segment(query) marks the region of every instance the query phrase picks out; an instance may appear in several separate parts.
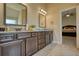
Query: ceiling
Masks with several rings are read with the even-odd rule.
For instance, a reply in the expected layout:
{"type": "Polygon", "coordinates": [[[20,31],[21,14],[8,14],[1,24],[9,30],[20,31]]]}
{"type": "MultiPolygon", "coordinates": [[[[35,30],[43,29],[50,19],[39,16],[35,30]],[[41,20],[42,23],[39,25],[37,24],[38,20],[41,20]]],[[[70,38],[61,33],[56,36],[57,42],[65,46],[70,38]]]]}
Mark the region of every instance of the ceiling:
{"type": "Polygon", "coordinates": [[[75,8],[62,12],[62,16],[71,15],[75,15],[76,13],[76,8],[75,8]]]}

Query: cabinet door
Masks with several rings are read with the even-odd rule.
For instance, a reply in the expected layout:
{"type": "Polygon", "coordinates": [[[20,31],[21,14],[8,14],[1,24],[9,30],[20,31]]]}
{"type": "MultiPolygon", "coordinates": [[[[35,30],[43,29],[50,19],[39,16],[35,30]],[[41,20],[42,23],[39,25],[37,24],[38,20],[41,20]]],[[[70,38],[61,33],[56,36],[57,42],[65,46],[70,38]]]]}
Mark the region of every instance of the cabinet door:
{"type": "Polygon", "coordinates": [[[46,34],[46,44],[47,46],[50,42],[50,39],[49,41],[50,37],[50,36],[48,32],[46,34]]]}
{"type": "Polygon", "coordinates": [[[20,56],[25,54],[23,52],[25,51],[23,50],[24,48],[22,47],[24,44],[23,40],[17,40],[19,41],[15,41],[4,43],[0,44],[1,50],[1,55],[4,56],[20,56]]]}
{"type": "Polygon", "coordinates": [[[46,44],[45,35],[41,34],[42,35],[38,35],[38,50],[39,50],[45,47],[46,44]]]}
{"type": "Polygon", "coordinates": [[[50,38],[49,37],[50,40],[50,44],[53,40],[53,32],[50,32],[49,34],[50,38]]]}
{"type": "Polygon", "coordinates": [[[26,55],[31,55],[37,51],[37,37],[30,37],[32,38],[27,38],[26,41],[26,55]]]}
{"type": "Polygon", "coordinates": [[[1,55],[1,46],[0,48],[0,57],[1,55]]]}

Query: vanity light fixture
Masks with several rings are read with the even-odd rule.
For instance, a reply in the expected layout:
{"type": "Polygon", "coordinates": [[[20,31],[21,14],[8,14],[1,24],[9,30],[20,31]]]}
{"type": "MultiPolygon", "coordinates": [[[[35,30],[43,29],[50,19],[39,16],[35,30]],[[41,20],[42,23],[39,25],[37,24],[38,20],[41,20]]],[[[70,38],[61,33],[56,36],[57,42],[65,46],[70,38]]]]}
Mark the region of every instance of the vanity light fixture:
{"type": "Polygon", "coordinates": [[[44,10],[42,9],[41,9],[40,11],[46,14],[48,13],[44,10]]]}
{"type": "Polygon", "coordinates": [[[40,12],[39,11],[40,14],[45,15],[47,14],[40,12]]]}
{"type": "Polygon", "coordinates": [[[43,15],[46,15],[48,13],[44,10],[42,9],[41,8],[39,13],[43,15]]]}

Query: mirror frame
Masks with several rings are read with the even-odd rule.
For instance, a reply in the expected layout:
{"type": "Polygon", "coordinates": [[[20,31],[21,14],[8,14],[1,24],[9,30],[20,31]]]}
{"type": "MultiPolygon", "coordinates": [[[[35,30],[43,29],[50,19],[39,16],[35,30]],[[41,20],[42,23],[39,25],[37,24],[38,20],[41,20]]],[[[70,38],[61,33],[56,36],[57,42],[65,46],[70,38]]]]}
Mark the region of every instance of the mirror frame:
{"type": "Polygon", "coordinates": [[[46,28],[46,15],[43,15],[39,13],[39,27],[42,28],[46,28]],[[44,21],[44,26],[41,25],[41,21],[40,16],[41,15],[45,18],[44,21]]]}
{"type": "Polygon", "coordinates": [[[25,6],[25,5],[21,3],[16,3],[19,4],[25,7],[26,9],[26,21],[25,19],[26,23],[25,25],[13,24],[6,24],[6,4],[8,3],[4,3],[4,25],[15,26],[26,26],[27,22],[27,6],[25,6]]]}

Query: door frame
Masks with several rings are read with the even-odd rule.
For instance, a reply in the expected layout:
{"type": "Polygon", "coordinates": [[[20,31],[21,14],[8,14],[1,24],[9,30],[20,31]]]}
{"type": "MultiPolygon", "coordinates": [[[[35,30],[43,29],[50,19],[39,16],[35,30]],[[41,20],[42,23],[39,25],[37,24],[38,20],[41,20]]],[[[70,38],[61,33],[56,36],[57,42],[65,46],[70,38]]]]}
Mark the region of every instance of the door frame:
{"type": "MultiPolygon", "coordinates": [[[[60,11],[60,23],[61,27],[60,25],[61,33],[61,45],[63,42],[62,39],[63,41],[62,34],[62,12],[69,11],[67,10],[74,9],[75,8],[76,10],[76,7],[72,7],[70,8],[66,8],[60,11]]],[[[76,13],[76,33],[77,31],[77,11],[76,13]]],[[[77,45],[77,32],[76,34],[76,47],[77,45]]]]}

